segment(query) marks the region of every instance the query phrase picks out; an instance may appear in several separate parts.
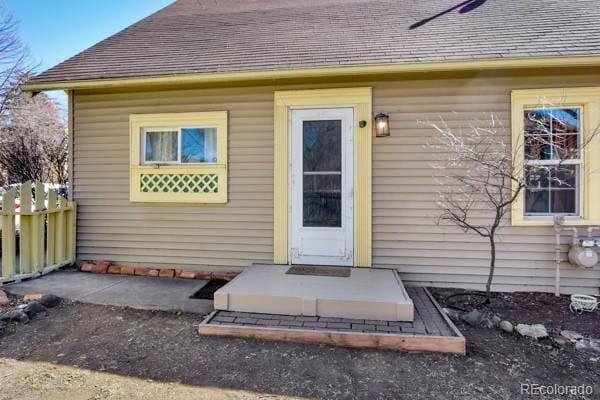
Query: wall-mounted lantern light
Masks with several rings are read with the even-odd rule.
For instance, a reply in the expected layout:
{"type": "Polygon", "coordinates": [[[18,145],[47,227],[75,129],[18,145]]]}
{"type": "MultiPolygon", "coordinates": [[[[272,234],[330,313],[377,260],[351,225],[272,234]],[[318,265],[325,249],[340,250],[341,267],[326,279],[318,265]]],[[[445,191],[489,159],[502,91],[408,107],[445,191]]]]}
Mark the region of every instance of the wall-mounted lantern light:
{"type": "Polygon", "coordinates": [[[389,115],[385,113],[380,112],[374,117],[375,131],[377,137],[385,137],[390,136],[389,121],[389,115]]]}

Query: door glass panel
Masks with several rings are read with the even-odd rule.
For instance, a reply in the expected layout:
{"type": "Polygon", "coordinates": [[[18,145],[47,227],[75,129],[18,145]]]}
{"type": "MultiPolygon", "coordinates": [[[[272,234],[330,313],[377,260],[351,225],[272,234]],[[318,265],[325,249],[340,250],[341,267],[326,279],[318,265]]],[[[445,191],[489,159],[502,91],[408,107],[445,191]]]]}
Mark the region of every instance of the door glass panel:
{"type": "Polygon", "coordinates": [[[341,174],[335,175],[305,175],[303,183],[303,227],[341,227],[341,174]]]}
{"type": "Polygon", "coordinates": [[[341,166],[342,162],[341,151],[342,144],[341,137],[341,120],[321,120],[317,121],[303,121],[303,172],[328,171],[341,171],[341,166]]]}
{"type": "Polygon", "coordinates": [[[317,120],[315,121],[303,121],[303,227],[342,227],[342,202],[341,198],[342,180],[342,120],[317,120]]]}

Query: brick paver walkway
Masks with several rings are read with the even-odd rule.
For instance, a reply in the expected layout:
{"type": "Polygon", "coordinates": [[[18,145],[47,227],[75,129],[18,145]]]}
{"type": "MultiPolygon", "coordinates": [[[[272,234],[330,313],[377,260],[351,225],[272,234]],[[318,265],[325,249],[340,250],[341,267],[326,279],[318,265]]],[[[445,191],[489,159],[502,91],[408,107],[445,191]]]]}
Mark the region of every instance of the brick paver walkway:
{"type": "Polygon", "coordinates": [[[257,326],[285,329],[328,330],[344,332],[360,332],[373,333],[406,334],[432,336],[456,336],[434,305],[426,292],[424,288],[407,288],[407,292],[413,301],[415,308],[415,320],[411,322],[400,322],[373,320],[319,317],[281,315],[223,311],[217,312],[209,322],[210,325],[257,326]]]}

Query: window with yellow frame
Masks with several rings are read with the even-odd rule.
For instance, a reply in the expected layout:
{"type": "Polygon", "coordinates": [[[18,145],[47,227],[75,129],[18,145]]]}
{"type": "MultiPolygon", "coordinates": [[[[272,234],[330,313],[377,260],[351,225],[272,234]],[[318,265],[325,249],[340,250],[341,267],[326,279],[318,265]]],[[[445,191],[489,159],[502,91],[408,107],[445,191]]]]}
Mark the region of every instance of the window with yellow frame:
{"type": "Polygon", "coordinates": [[[552,225],[555,216],[563,216],[565,224],[576,225],[600,225],[600,136],[600,87],[580,88],[517,90],[512,92],[512,140],[515,165],[521,165],[526,178],[525,187],[517,200],[513,203],[512,214],[512,225],[521,226],[537,226],[552,225]]]}
{"type": "Polygon", "coordinates": [[[135,202],[227,203],[227,121],[228,115],[226,111],[213,112],[170,113],[158,114],[130,114],[130,201],[135,202]]]}

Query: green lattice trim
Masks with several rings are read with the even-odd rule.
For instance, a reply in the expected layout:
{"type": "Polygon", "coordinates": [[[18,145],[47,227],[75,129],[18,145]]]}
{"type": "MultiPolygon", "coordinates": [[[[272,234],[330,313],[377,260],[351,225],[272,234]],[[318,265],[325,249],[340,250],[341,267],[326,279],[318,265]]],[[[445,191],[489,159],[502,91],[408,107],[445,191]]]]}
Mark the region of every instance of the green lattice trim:
{"type": "Polygon", "coordinates": [[[199,175],[195,174],[142,174],[140,181],[140,190],[144,193],[218,193],[218,175],[214,174],[199,175]]]}

